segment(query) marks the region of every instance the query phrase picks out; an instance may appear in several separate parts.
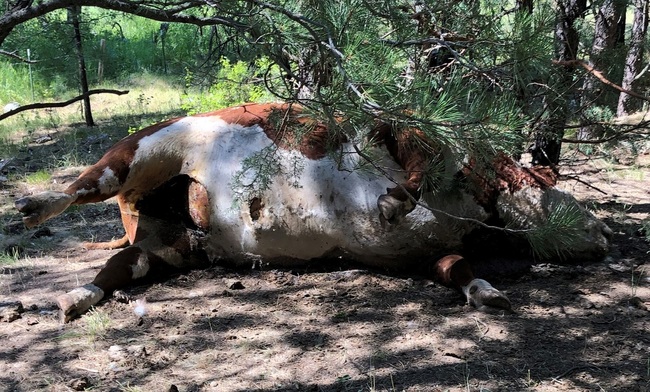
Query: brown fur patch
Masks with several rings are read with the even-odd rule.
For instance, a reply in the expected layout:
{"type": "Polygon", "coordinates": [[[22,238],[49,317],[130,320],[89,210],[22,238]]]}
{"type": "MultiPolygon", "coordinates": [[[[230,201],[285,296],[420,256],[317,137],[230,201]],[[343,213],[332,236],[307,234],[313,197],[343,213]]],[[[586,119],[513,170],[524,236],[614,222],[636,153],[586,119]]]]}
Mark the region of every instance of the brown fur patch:
{"type": "Polygon", "coordinates": [[[260,218],[262,210],[264,206],[264,204],[259,197],[255,197],[254,198],[250,200],[249,206],[249,210],[251,218],[254,222],[260,218]]]}
{"type": "Polygon", "coordinates": [[[206,188],[200,183],[191,179],[188,190],[188,212],[195,225],[203,231],[208,231],[210,226],[210,221],[211,211],[209,197],[206,188]]]}
{"type": "Polygon", "coordinates": [[[388,194],[400,201],[406,201],[409,197],[404,191],[404,188],[412,197],[419,198],[419,191],[427,168],[429,160],[435,153],[435,149],[427,139],[423,132],[414,128],[401,130],[397,130],[387,123],[380,122],[371,130],[369,135],[375,143],[385,146],[393,158],[407,173],[408,178],[406,182],[402,184],[403,188],[397,187],[388,189],[388,194]]]}
{"type": "Polygon", "coordinates": [[[435,265],[434,275],[437,281],[446,286],[449,287],[459,288],[468,284],[475,278],[470,265],[462,256],[453,254],[445,256],[438,260],[435,265]]]}
{"type": "Polygon", "coordinates": [[[132,135],[123,138],[110,148],[98,162],[84,171],[75,182],[74,182],[66,189],[65,193],[72,195],[78,194],[77,199],[74,204],[92,203],[104,200],[116,195],[117,191],[110,194],[101,194],[99,187],[100,187],[99,180],[102,176],[106,168],[110,169],[118,179],[120,184],[124,183],[130,171],[131,164],[138,146],[139,141],[143,138],[171,125],[181,119],[173,119],[150,126],[132,135]]]}
{"type": "Polygon", "coordinates": [[[474,196],[478,203],[484,206],[492,206],[495,202],[499,194],[506,191],[513,193],[525,187],[531,187],[541,189],[546,189],[552,187],[557,183],[558,175],[552,168],[545,166],[536,166],[531,168],[527,168],[520,165],[511,158],[501,154],[493,162],[492,170],[487,173],[482,170],[476,170],[476,165],[471,163],[462,169],[462,175],[466,178],[470,180],[470,188],[474,192],[474,196]]]}
{"type": "Polygon", "coordinates": [[[300,151],[305,157],[315,160],[323,158],[329,151],[338,147],[347,140],[344,135],[333,132],[324,124],[308,116],[304,115],[302,107],[296,104],[287,104],[269,103],[267,104],[247,104],[237,107],[224,109],[198,116],[217,116],[228,123],[234,123],[247,127],[258,125],[262,128],[267,136],[278,146],[283,149],[300,151]]]}
{"type": "Polygon", "coordinates": [[[107,293],[127,285],[133,281],[133,273],[132,266],[136,264],[143,250],[136,246],[131,246],[117,253],[109,259],[104,267],[100,271],[92,283],[107,293]]]}

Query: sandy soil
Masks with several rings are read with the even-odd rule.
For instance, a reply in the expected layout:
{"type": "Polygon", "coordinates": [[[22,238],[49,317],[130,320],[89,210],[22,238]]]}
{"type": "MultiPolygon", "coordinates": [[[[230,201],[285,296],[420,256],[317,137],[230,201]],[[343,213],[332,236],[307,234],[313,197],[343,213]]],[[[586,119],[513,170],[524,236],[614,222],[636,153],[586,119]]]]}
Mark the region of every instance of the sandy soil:
{"type": "MultiPolygon", "coordinates": [[[[0,265],[0,332],[0,390],[7,391],[194,391],[650,391],[650,261],[642,223],[650,214],[650,156],[642,155],[626,166],[599,160],[586,163],[575,157],[566,170],[580,179],[561,183],[611,226],[615,233],[612,254],[603,261],[579,265],[538,264],[522,275],[491,278],[493,285],[506,291],[517,311],[513,314],[483,314],[465,305],[460,294],[417,276],[399,276],[342,264],[324,271],[319,265],[293,270],[230,270],[218,266],[150,281],[124,290],[127,300],[108,299],[86,316],[66,325],[60,324],[52,300],[59,294],[90,281],[113,251],[85,251],[79,245],[84,241],[101,241],[122,236],[116,205],[112,202],[74,208],[46,224],[47,229],[24,230],[11,206],[16,196],[44,188],[63,188],[81,169],[53,170],[52,183],[27,185],[22,174],[56,166],[57,158],[65,149],[60,132],[51,132],[51,140],[33,142],[4,165],[1,190],[3,231],[1,241],[6,253],[19,252],[16,262],[7,256],[0,265]],[[18,301],[25,307],[19,318],[10,322],[12,303],[18,301]]],[[[116,139],[105,135],[76,140],[91,161],[116,139]]]]}

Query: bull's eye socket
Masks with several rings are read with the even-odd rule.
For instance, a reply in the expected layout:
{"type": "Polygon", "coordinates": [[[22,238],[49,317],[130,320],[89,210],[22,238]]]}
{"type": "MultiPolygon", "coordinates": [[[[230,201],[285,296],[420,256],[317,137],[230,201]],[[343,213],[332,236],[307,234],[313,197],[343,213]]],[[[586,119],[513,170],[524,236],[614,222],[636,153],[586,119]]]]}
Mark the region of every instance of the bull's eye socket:
{"type": "Polygon", "coordinates": [[[469,292],[471,294],[475,294],[478,289],[478,286],[474,285],[475,286],[471,286],[469,292]]]}

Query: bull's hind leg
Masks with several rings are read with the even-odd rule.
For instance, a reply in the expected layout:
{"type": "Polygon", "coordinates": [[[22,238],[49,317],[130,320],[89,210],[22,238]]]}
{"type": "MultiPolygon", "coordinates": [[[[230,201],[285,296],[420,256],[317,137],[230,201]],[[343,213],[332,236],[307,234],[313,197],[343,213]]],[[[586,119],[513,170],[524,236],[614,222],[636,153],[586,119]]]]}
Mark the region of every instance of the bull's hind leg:
{"type": "Polygon", "coordinates": [[[436,277],[443,285],[454,288],[460,289],[466,297],[468,303],[481,311],[503,310],[512,311],[511,303],[505,294],[495,288],[489,283],[482,279],[475,278],[470,265],[462,256],[456,255],[449,255],[438,260],[435,266],[435,273],[436,277]]]}
{"type": "Polygon", "coordinates": [[[26,227],[30,228],[40,224],[45,221],[59,214],[69,207],[76,199],[71,195],[63,192],[48,191],[34,195],[21,198],[15,201],[15,206],[23,215],[22,219],[26,227]]]}
{"type": "Polygon", "coordinates": [[[125,230],[125,234],[122,238],[106,242],[85,242],[82,246],[86,249],[114,249],[123,248],[135,242],[135,238],[139,217],[139,212],[136,208],[134,203],[128,202],[123,195],[118,195],[117,199],[120,211],[121,219],[125,230]]]}
{"type": "Polygon", "coordinates": [[[138,279],[146,276],[156,270],[163,270],[167,267],[180,268],[187,268],[199,266],[206,261],[200,245],[200,233],[196,231],[187,229],[183,224],[175,224],[167,221],[163,221],[145,216],[141,216],[134,244],[112,256],[91,283],[75,289],[58,297],[57,301],[60,311],[62,321],[67,322],[74,318],[83,314],[107,295],[118,289],[126,287],[138,279]]]}

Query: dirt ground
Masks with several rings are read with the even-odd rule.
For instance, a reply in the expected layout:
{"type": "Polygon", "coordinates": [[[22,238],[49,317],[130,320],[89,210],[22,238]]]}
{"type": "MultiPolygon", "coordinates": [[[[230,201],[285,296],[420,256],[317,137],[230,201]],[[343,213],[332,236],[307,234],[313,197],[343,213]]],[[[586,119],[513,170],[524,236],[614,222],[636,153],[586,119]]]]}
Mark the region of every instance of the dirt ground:
{"type": "MultiPolygon", "coordinates": [[[[38,229],[25,230],[12,207],[14,197],[47,188],[61,189],[79,173],[81,166],[53,170],[70,146],[65,129],[30,136],[29,145],[2,162],[1,195],[2,248],[8,253],[0,267],[0,391],[238,391],[650,391],[650,250],[642,224],[650,214],[650,155],[642,154],[623,165],[604,160],[586,161],[574,154],[566,171],[580,179],[562,182],[615,231],[612,253],[605,260],[581,265],[538,264],[522,275],[491,278],[492,284],[507,292],[516,310],[515,314],[483,314],[464,304],[463,296],[422,277],[397,275],[342,265],[326,270],[316,266],[290,270],[232,270],[216,266],[143,283],[123,291],[132,301],[109,298],[84,317],[64,325],[59,323],[53,300],[58,295],[91,280],[113,251],[88,251],[81,248],[82,241],[103,241],[123,235],[116,206],[113,202],[74,208],[38,229]],[[28,183],[24,174],[44,168],[54,174],[46,183],[28,183]],[[25,310],[14,320],[11,311],[19,300],[25,310]]],[[[118,138],[105,133],[96,132],[74,137],[80,165],[93,160],[118,138]]]]}

